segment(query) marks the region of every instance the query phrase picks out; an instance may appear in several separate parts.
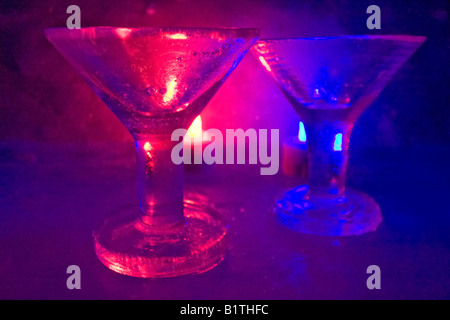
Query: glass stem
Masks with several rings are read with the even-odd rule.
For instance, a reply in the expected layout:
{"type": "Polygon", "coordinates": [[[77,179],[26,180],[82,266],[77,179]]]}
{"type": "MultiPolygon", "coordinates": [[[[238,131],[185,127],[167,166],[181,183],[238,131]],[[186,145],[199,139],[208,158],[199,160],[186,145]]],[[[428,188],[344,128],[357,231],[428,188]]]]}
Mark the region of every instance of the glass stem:
{"type": "Polygon", "coordinates": [[[317,122],[305,123],[305,129],[307,137],[308,148],[309,176],[309,188],[308,194],[309,198],[337,199],[345,197],[345,191],[346,175],[348,160],[348,149],[353,123],[341,121],[321,121],[317,122]]]}
{"type": "Polygon", "coordinates": [[[160,227],[165,228],[184,223],[183,204],[183,166],[174,164],[171,159],[171,152],[173,147],[177,142],[172,142],[169,136],[153,136],[146,140],[136,140],[135,143],[137,160],[138,180],[138,192],[139,196],[140,220],[145,227],[160,227]]]}

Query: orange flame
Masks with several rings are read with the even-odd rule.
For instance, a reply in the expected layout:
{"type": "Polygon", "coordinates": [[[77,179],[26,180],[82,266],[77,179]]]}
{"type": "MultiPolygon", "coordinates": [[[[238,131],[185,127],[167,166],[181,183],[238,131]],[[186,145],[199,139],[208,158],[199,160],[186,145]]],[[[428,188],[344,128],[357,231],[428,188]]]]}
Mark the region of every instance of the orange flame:
{"type": "Polygon", "coordinates": [[[200,115],[198,116],[197,116],[189,128],[187,133],[188,133],[191,138],[202,136],[202,120],[200,115]]]}

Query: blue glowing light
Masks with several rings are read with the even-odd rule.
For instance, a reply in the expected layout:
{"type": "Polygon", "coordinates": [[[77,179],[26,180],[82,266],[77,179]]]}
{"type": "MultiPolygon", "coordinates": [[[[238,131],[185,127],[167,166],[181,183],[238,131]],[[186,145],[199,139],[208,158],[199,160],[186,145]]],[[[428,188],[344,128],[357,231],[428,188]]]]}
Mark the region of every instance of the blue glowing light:
{"type": "Polygon", "coordinates": [[[299,123],[299,127],[298,138],[300,142],[307,142],[305,141],[307,140],[306,133],[303,122],[301,120],[299,123]]]}
{"type": "Polygon", "coordinates": [[[335,135],[334,143],[333,148],[334,151],[342,151],[342,133],[339,133],[335,135]]]}

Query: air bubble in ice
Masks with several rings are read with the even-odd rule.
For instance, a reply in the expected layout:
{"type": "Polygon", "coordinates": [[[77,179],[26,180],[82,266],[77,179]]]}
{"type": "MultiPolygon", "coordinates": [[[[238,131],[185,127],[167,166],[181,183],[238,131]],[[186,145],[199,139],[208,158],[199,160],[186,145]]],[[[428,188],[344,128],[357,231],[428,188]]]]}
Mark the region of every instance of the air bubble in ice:
{"type": "Polygon", "coordinates": [[[157,90],[152,86],[150,86],[145,89],[145,93],[150,96],[156,93],[157,90]]]}

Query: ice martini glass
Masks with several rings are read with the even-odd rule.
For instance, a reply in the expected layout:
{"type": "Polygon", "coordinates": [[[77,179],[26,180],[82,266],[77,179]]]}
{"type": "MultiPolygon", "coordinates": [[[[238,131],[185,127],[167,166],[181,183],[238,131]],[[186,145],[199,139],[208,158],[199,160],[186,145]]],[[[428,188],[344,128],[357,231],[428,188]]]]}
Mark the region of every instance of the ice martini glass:
{"type": "Polygon", "coordinates": [[[357,235],[376,230],[382,218],[378,204],[369,196],[362,192],[346,188],[345,184],[350,136],[355,122],[364,110],[373,102],[395,73],[424,42],[426,38],[419,36],[346,36],[314,38],[272,39],[258,41],[252,51],[272,77],[292,105],[304,124],[308,143],[309,183],[288,191],[276,201],[275,211],[280,221],[286,226],[303,233],[334,236],[342,236],[357,235]]]}
{"type": "Polygon", "coordinates": [[[260,36],[257,29],[122,28],[110,27],[90,27],[81,29],[53,28],[45,30],[46,37],[73,66],[128,130],[135,141],[138,175],[139,208],[124,210],[108,218],[94,233],[95,251],[101,262],[114,271],[135,277],[170,277],[203,272],[212,268],[223,260],[227,227],[218,213],[213,210],[207,201],[200,201],[196,194],[190,197],[183,193],[183,166],[173,164],[171,157],[172,147],[180,141],[171,141],[171,134],[175,129],[188,127],[206,105],[228,76],[260,36]]]}

